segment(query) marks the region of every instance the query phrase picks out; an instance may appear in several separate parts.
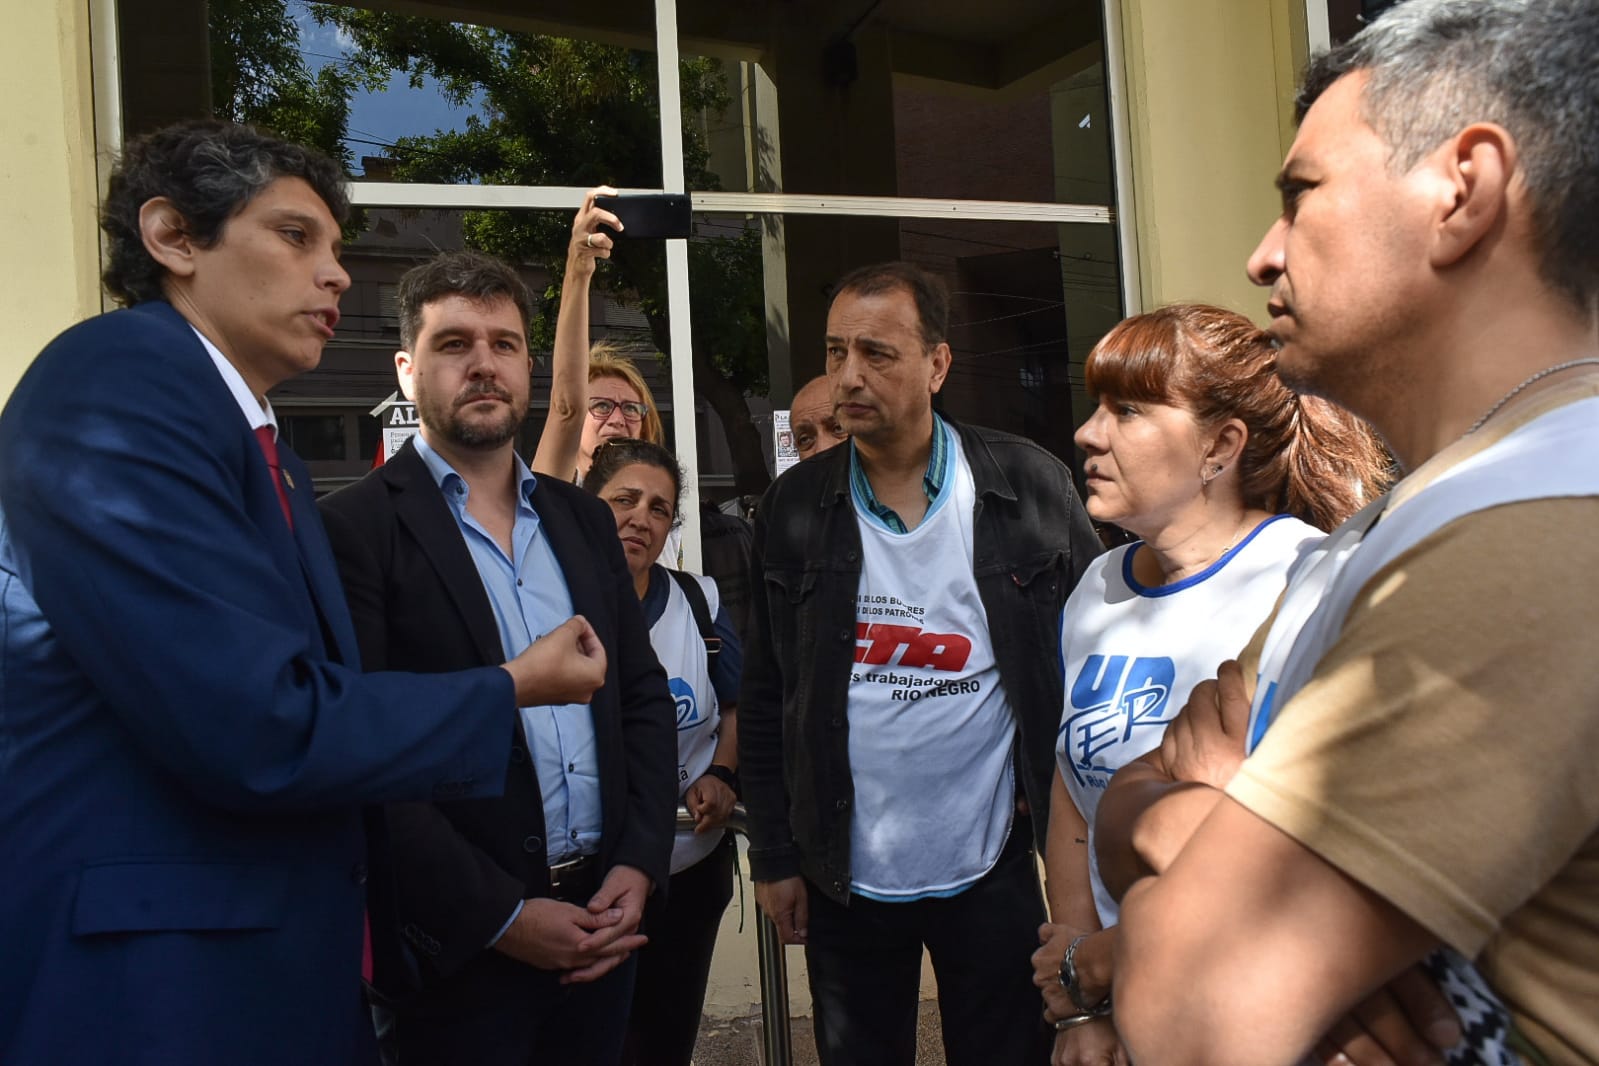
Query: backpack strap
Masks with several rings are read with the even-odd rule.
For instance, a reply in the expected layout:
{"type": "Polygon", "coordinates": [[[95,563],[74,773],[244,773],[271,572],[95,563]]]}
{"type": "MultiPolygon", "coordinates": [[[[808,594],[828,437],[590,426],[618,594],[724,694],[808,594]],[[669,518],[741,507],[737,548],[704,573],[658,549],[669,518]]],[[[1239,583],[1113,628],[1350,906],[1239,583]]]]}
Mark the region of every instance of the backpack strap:
{"type": "Polygon", "coordinates": [[[692,575],[668,567],[667,572],[679,586],[687,600],[706,649],[708,669],[713,666],[721,649],[722,641],[715,631],[705,592],[692,575]]]}

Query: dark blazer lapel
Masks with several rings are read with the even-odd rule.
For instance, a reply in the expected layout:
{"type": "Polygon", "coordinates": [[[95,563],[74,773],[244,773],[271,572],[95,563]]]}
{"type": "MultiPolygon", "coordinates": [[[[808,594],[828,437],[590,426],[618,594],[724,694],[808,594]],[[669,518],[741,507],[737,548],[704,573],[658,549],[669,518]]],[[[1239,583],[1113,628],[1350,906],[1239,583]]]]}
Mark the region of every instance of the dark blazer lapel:
{"type": "MultiPolygon", "coordinates": [[[[296,506],[297,491],[286,488],[295,529],[291,531],[272,483],[272,476],[253,431],[241,418],[238,424],[250,462],[258,464],[259,477],[246,480],[246,508],[262,531],[272,562],[290,585],[304,591],[298,603],[308,634],[320,642],[317,651],[333,660],[358,666],[358,653],[346,619],[350,645],[341,646],[329,615],[329,602],[334,606],[333,616],[347,615],[340,585],[335,581],[330,587],[308,566],[300,534],[309,517],[318,533],[322,531],[314,507],[296,506]],[[330,593],[337,599],[328,601],[330,593]]],[[[285,444],[279,443],[279,465],[303,492],[309,492],[310,481],[302,464],[285,444]]]]}
{"type": "Polygon", "coordinates": [[[506,659],[493,609],[454,515],[413,443],[409,442],[381,468],[381,476],[389,488],[397,520],[406,528],[439,577],[443,593],[459,613],[484,665],[498,665],[506,659]]]}
{"type": "MultiPolygon", "coordinates": [[[[616,646],[617,632],[606,620],[614,616],[614,607],[608,610],[603,603],[608,591],[602,582],[609,576],[603,569],[604,554],[596,550],[579,524],[571,505],[554,493],[534,488],[533,504],[538,515],[542,534],[547,537],[567,584],[574,612],[587,618],[605,645],[610,662],[607,684],[614,692],[621,650],[616,646]]],[[[601,753],[602,802],[608,818],[617,816],[620,796],[606,786],[620,779],[605,761],[605,753],[620,750],[619,697],[614,693],[607,699],[603,688],[588,703],[598,748],[601,753]]]]}
{"type": "Polygon", "coordinates": [[[293,534],[298,553],[298,561],[310,593],[329,655],[341,663],[356,668],[360,666],[359,648],[332,552],[314,502],[311,477],[303,462],[287,445],[280,442],[278,452],[293,521],[293,534]]]}
{"type": "MultiPolygon", "coordinates": [[[[259,445],[252,431],[241,419],[239,424],[247,442],[247,452],[260,462],[261,473],[259,487],[246,486],[246,492],[252,495],[246,500],[246,508],[256,519],[268,541],[272,559],[284,576],[291,577],[303,571],[295,534],[291,533],[271,484],[272,475],[260,451],[259,445]]],[[[301,518],[297,513],[295,518],[297,527],[301,518]]],[[[291,512],[293,507],[291,492],[291,512]]],[[[282,462],[280,450],[280,467],[282,462]]]]}
{"type": "Polygon", "coordinates": [[[540,492],[535,488],[533,504],[539,516],[540,529],[547,538],[565,577],[575,613],[594,620],[609,614],[602,605],[606,592],[599,581],[603,575],[595,571],[595,561],[604,557],[589,542],[568,504],[551,493],[540,492]]]}

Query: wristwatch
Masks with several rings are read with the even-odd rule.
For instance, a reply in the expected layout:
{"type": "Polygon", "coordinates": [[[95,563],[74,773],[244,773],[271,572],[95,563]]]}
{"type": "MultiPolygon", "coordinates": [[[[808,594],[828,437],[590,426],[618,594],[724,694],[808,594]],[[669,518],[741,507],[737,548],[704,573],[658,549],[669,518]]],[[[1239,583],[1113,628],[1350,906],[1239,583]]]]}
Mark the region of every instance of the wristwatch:
{"type": "Polygon", "coordinates": [[[1111,1002],[1109,994],[1097,1003],[1091,1004],[1085,1001],[1075,965],[1075,954],[1079,946],[1090,934],[1084,933],[1074,938],[1067,947],[1059,968],[1058,981],[1080,1013],[1097,1017],[1111,1014],[1111,1002]]]}
{"type": "Polygon", "coordinates": [[[739,794],[739,783],[737,773],[726,766],[714,763],[709,765],[702,776],[711,776],[723,782],[737,795],[739,794]]]}

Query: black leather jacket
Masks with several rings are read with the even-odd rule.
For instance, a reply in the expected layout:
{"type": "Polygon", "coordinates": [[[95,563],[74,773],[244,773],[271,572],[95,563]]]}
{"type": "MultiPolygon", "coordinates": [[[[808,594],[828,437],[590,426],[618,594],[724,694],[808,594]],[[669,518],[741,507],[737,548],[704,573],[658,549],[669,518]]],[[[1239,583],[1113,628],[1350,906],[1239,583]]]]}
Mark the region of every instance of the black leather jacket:
{"type": "MultiPolygon", "coordinates": [[[[789,469],[769,488],[758,510],[754,531],[751,617],[738,712],[741,781],[751,823],[750,858],[754,880],[771,881],[802,874],[832,898],[846,903],[851,882],[850,821],[854,795],[848,752],[847,691],[856,645],[855,600],[861,571],[861,540],[849,488],[849,446],[841,445],[789,469]]],[[[1058,628],[1063,605],[1085,568],[1102,549],[1062,462],[1026,438],[946,420],[957,433],[975,483],[974,570],[1001,678],[1018,729],[1017,770],[1040,848],[1045,840],[1056,734],[1063,704],[1058,628]]]]}

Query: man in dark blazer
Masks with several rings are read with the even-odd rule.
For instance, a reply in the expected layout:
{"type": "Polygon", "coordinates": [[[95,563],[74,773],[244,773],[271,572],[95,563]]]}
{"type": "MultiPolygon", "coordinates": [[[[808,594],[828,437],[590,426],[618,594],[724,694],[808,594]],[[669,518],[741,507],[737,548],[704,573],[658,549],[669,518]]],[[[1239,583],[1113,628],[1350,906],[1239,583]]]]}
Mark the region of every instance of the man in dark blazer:
{"type": "Polygon", "coordinates": [[[531,699],[581,699],[604,678],[603,651],[579,620],[517,663],[444,675],[365,674],[304,465],[276,441],[267,389],[318,361],[349,279],[338,263],[343,176],[329,160],[242,127],[195,122],[132,141],[111,180],[103,215],[110,244],[106,286],[129,307],[71,328],[43,351],[17,386],[0,420],[0,1063],[339,1064],[376,1059],[360,988],[366,845],[360,804],[435,796],[491,796],[502,788],[516,706],[531,699]]]}
{"type": "Polygon", "coordinates": [[[505,728],[510,746],[505,794],[499,799],[391,805],[388,810],[401,934],[415,970],[379,968],[376,986],[391,999],[388,1048],[400,1064],[462,1062],[524,1066],[531,1062],[611,1063],[619,1057],[645,898],[667,880],[677,794],[675,716],[664,673],[655,658],[608,506],[569,484],[532,475],[513,447],[528,406],[531,364],[526,343],[531,298],[515,270],[483,254],[450,252],[407,273],[399,287],[402,344],[395,361],[402,390],[417,405],[421,432],[384,465],[321,504],[368,667],[447,671],[498,664],[553,622],[576,611],[591,621],[609,656],[606,680],[589,707],[523,705],[521,722],[505,728]]]}

